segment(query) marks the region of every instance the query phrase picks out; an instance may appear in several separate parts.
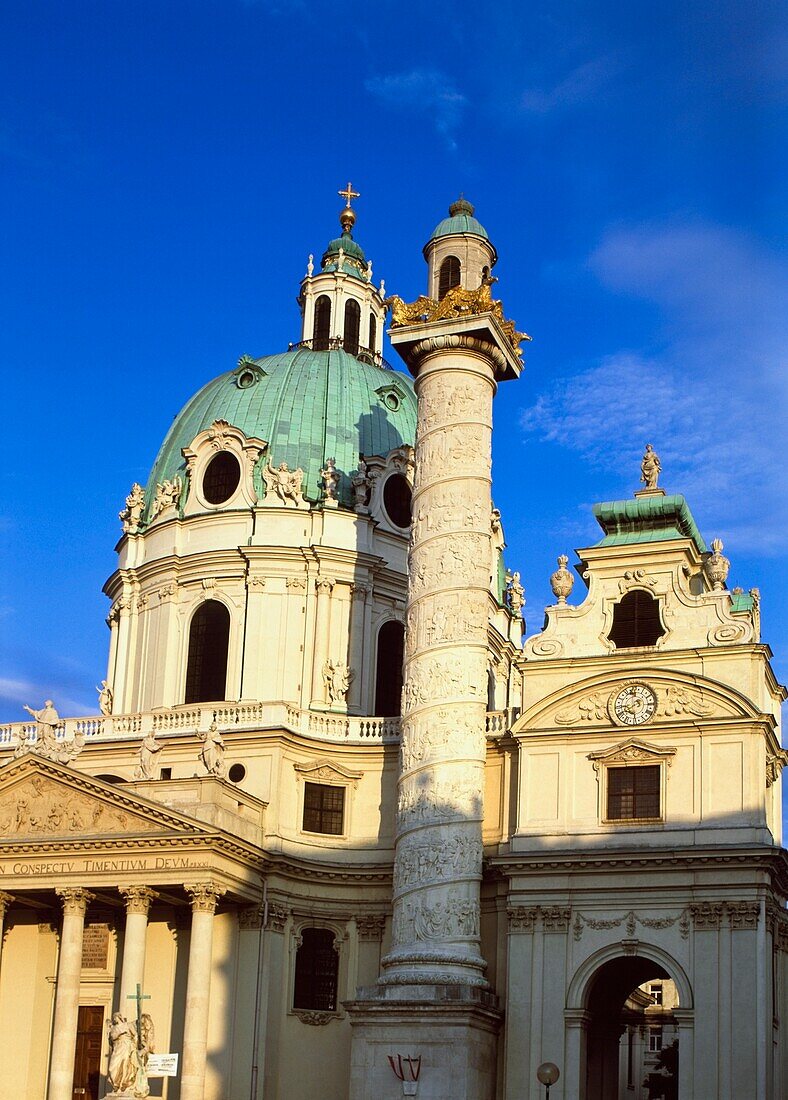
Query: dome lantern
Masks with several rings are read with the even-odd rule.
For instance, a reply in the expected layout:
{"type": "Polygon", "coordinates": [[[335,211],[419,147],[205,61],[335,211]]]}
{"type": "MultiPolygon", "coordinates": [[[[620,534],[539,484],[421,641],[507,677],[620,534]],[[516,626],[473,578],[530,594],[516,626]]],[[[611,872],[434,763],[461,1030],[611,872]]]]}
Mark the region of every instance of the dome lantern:
{"type": "Polygon", "coordinates": [[[338,216],[342,230],[341,236],[331,240],[322,256],[320,270],[315,274],[311,256],[298,301],[302,312],[301,343],[317,350],[342,347],[351,355],[379,362],[382,356],[382,340],[385,318],[382,293],[372,284],[372,265],[359,244],[352,238],[357,215],[350,201],[361,196],[348,181],[347,187],[337,193],[347,201],[338,216]]]}

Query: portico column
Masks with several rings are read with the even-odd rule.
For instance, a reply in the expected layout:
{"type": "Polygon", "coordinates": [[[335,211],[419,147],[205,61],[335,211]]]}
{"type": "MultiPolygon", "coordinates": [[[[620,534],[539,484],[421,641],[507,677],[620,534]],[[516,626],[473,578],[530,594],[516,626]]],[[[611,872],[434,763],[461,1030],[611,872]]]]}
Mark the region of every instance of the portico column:
{"type": "Polygon", "coordinates": [[[56,889],[63,905],[63,917],[58,966],[49,1080],[48,1100],[71,1100],[72,1095],[78,1019],[79,996],[82,961],[82,945],[85,914],[88,903],[94,896],[82,887],[56,889]]]}
{"type": "Polygon", "coordinates": [[[120,989],[120,1010],[124,1015],[129,1016],[127,997],[135,992],[137,984],[143,985],[148,915],[152,900],[158,896],[156,892],[145,886],[119,886],[119,891],[126,901],[126,916],[120,989]]]}
{"type": "Polygon", "coordinates": [[[203,1100],[205,1079],[212,955],[213,919],[219,898],[225,893],[225,889],[211,882],[183,885],[191,899],[192,915],[183,1044],[183,1065],[181,1081],[181,1100],[203,1100]]]}
{"type": "Polygon", "coordinates": [[[5,918],[7,911],[14,899],[13,895],[0,890],[0,963],[2,958],[2,948],[4,932],[5,918]]]}

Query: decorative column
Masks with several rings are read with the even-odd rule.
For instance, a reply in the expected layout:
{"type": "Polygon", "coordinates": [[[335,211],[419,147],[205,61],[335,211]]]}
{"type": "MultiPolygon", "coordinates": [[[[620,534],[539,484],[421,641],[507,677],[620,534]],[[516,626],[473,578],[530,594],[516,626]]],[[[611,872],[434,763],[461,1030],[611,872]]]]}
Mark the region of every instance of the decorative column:
{"type": "Polygon", "coordinates": [[[473,336],[422,339],[408,349],[407,361],[416,378],[418,418],[406,638],[394,894],[392,951],[384,961],[384,983],[404,984],[430,982],[487,986],[480,949],[480,896],[487,681],[491,529],[491,455],[492,401],[496,388],[497,350],[473,336]]]}
{"type": "Polygon", "coordinates": [[[151,902],[159,895],[147,886],[119,886],[119,891],[125,900],[126,916],[120,989],[120,1011],[129,1016],[129,1003],[126,997],[135,993],[137,984],[144,985],[144,972],[148,918],[151,902]]]}
{"type": "Polygon", "coordinates": [[[57,889],[63,908],[63,917],[58,965],[49,1079],[48,1100],[72,1100],[72,1093],[77,1035],[79,996],[82,961],[82,949],[84,922],[87,905],[95,896],[81,887],[57,889]]]}
{"type": "Polygon", "coordinates": [[[407,608],[400,768],[393,890],[392,945],[376,987],[358,990],[358,1000],[347,1006],[353,1027],[350,1100],[401,1096],[400,1081],[379,1054],[425,1055],[421,1075],[431,1100],[477,1100],[494,1094],[500,1016],[486,977],[480,946],[480,900],[488,647],[492,523],[491,482],[492,401],[499,380],[517,377],[521,369],[514,327],[496,314],[485,288],[473,292],[454,287],[455,315],[442,302],[396,307],[390,338],[414,375],[418,407],[407,608]]]}
{"type": "Polygon", "coordinates": [[[225,889],[211,882],[184,884],[184,888],[190,896],[192,915],[183,1042],[183,1053],[180,1100],[203,1100],[205,1080],[212,957],[213,923],[216,906],[225,889]]]}
{"type": "Polygon", "coordinates": [[[323,676],[323,666],[328,657],[331,594],[335,583],[334,579],[326,577],[318,577],[315,582],[317,593],[312,673],[312,691],[311,706],[325,709],[328,705],[328,701],[325,697],[325,690],[323,676]]]}

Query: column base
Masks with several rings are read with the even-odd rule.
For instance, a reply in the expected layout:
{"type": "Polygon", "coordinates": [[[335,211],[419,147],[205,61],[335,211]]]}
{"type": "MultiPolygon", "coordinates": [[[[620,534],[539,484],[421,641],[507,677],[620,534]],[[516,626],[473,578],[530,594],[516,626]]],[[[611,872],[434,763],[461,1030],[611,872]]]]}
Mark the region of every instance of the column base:
{"type": "Polygon", "coordinates": [[[502,1020],[495,995],[478,987],[454,985],[397,985],[359,989],[357,1000],[344,1003],[352,1026],[351,1066],[349,1100],[397,1100],[404,1096],[416,1096],[421,1100],[493,1100],[495,1093],[497,1053],[497,1036],[502,1020]]]}

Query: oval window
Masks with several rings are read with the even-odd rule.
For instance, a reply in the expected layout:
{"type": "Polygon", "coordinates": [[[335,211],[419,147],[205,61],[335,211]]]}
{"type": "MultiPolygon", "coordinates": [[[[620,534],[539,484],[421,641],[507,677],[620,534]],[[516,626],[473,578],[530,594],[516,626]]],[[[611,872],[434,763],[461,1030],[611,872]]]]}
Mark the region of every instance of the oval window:
{"type": "Polygon", "coordinates": [[[230,766],[228,773],[228,777],[232,782],[237,783],[241,782],[246,777],[246,770],[243,764],[235,763],[230,766]]]}
{"type": "Polygon", "coordinates": [[[251,370],[245,368],[237,377],[237,383],[238,387],[244,389],[249,388],[254,385],[257,380],[257,375],[251,370]]]}
{"type": "Polygon", "coordinates": [[[412,494],[410,486],[406,478],[400,474],[393,474],[386,481],[383,488],[383,501],[386,512],[392,523],[401,528],[408,528],[411,523],[411,506],[412,494]]]}
{"type": "Polygon", "coordinates": [[[218,454],[211,460],[206,469],[203,478],[203,495],[208,503],[217,505],[225,502],[234,494],[240,481],[241,471],[237,458],[229,452],[223,451],[218,454]]]}

